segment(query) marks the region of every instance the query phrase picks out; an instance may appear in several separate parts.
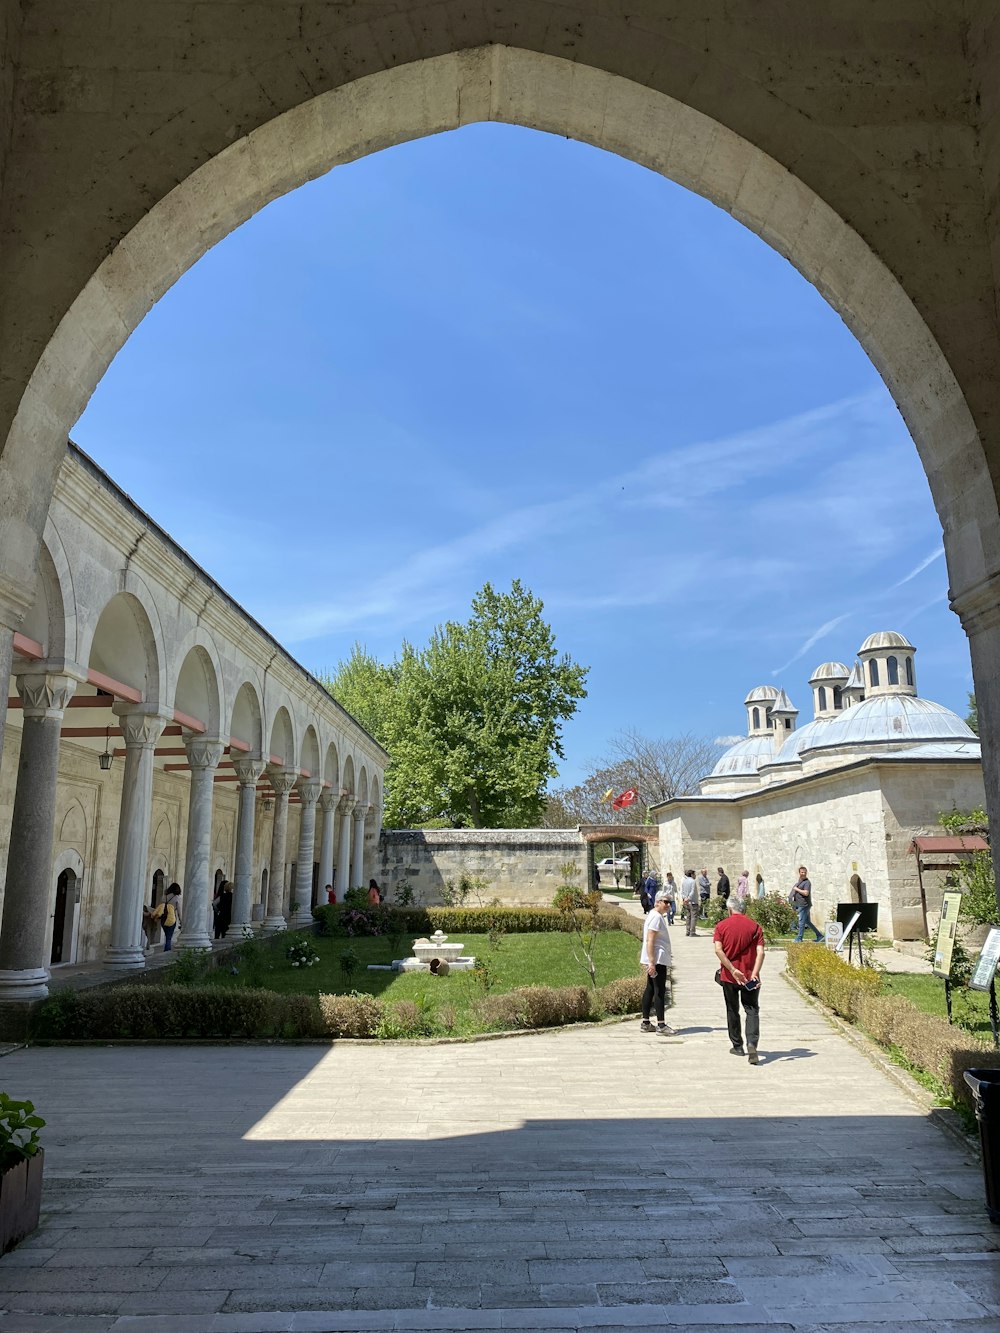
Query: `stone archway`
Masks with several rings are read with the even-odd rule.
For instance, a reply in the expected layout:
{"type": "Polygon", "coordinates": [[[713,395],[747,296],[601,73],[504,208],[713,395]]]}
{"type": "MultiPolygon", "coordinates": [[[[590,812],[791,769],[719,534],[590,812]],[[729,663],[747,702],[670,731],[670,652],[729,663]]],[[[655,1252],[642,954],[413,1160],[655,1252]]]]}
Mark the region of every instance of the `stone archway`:
{"type": "MultiPolygon", "coordinates": [[[[1000,522],[994,478],[1000,467],[1000,388],[995,281],[989,242],[996,223],[985,204],[984,121],[1000,114],[992,93],[978,112],[969,88],[997,86],[995,32],[961,14],[940,19],[934,34],[901,25],[891,0],[872,0],[866,54],[875,76],[844,67],[841,48],[853,49],[850,32],[812,41],[811,18],[796,26],[781,2],[754,18],[753,42],[737,19],[687,0],[673,0],[669,14],[634,19],[590,0],[567,4],[523,0],[471,17],[465,4],[443,0],[431,25],[422,5],[371,6],[360,24],[319,3],[304,3],[291,27],[277,10],[268,23],[218,25],[201,87],[177,111],[151,112],[139,139],[114,120],[88,121],[79,188],[52,169],[54,159],[71,164],[76,121],[38,103],[38,87],[60,87],[71,100],[73,83],[57,78],[67,45],[47,46],[44,0],[38,0],[30,27],[17,33],[25,90],[4,168],[6,258],[0,262],[5,377],[0,394],[0,549],[6,574],[0,618],[10,629],[26,606],[53,480],[66,435],[109,362],[154,301],[202,253],[265,203],[337,164],[401,141],[484,119],[511,122],[566,135],[624,155],[707,196],[785,255],[845,319],[883,376],[914,435],[941,519],[955,606],[970,633],[986,756],[988,798],[1000,814],[1000,778],[991,738],[1000,725],[1000,687],[992,668],[1000,647],[995,579],[1000,569],[1000,522]],[[927,117],[922,139],[903,149],[890,107],[898,88],[881,88],[883,116],[855,122],[850,103],[909,57],[917,83],[906,94],[927,117]]],[[[115,47],[115,68],[148,68],[149,31],[144,65],[127,38],[115,47]]],[[[168,67],[175,34],[164,27],[162,61],[168,67]]]]}

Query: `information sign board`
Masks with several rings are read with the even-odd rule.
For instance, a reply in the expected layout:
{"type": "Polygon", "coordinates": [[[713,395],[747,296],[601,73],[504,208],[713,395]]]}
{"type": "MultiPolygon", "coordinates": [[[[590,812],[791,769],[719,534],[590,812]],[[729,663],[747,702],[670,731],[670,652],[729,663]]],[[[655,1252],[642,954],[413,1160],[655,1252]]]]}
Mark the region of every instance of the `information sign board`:
{"type": "Polygon", "coordinates": [[[950,977],[952,956],[962,895],[960,891],[946,891],[943,896],[939,928],[931,970],[937,975],[946,978],[950,977]]]}
{"type": "Polygon", "coordinates": [[[990,930],[974,969],[969,985],[971,989],[986,991],[990,990],[1000,956],[1000,926],[992,926],[990,930]]]}

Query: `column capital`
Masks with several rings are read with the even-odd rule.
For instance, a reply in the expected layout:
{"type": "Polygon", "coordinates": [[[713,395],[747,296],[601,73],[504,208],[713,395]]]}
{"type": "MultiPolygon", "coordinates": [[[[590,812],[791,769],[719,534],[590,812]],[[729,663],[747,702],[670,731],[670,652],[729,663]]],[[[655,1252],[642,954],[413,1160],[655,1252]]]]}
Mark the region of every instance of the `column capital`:
{"type": "Polygon", "coordinates": [[[48,718],[60,720],[79,683],[77,679],[70,675],[48,671],[27,670],[15,676],[17,690],[23,702],[23,714],[25,718],[41,719],[48,718]]]}
{"type": "Polygon", "coordinates": [[[372,808],[366,801],[357,801],[353,807],[353,815],[355,820],[365,819],[372,808]]]}
{"type": "Polygon", "coordinates": [[[292,768],[278,767],[268,767],[267,772],[268,780],[277,796],[287,795],[298,780],[298,771],[292,768]]]}
{"type": "Polygon", "coordinates": [[[970,588],[957,593],[949,589],[950,608],[958,615],[967,634],[972,636],[1000,625],[1000,574],[994,573],[970,588]]]}
{"type": "Polygon", "coordinates": [[[329,788],[323,788],[318,799],[321,808],[324,812],[328,812],[334,809],[339,799],[338,793],[329,788]]]}
{"type": "Polygon", "coordinates": [[[345,791],[341,791],[339,797],[337,808],[341,814],[350,814],[354,802],[354,798],[353,793],[345,791]]]}
{"type": "Polygon", "coordinates": [[[237,777],[239,787],[255,787],[266,766],[265,761],[250,758],[244,755],[239,755],[232,760],[232,765],[237,777]]]}
{"type": "Polygon", "coordinates": [[[120,720],[124,742],[127,749],[144,748],[151,748],[155,746],[169,720],[166,716],[153,709],[143,709],[130,704],[116,703],[112,710],[120,720]]]}
{"type": "Polygon", "coordinates": [[[299,779],[297,787],[301,803],[305,806],[311,806],[316,804],[322,790],[322,781],[318,779],[299,779]]]}
{"type": "Polygon", "coordinates": [[[210,738],[199,735],[186,738],[184,744],[189,767],[194,771],[213,770],[219,766],[226,743],[220,738],[210,738]]]}

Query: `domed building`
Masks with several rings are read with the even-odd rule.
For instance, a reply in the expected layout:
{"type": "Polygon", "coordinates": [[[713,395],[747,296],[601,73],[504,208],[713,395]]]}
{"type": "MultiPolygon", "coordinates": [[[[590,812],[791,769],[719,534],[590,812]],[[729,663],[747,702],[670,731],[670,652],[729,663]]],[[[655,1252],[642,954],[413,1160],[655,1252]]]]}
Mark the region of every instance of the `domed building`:
{"type": "Polygon", "coordinates": [[[660,831],[660,865],[677,873],[691,867],[724,865],[733,878],[742,868],[762,877],[766,887],[786,893],[800,864],[808,866],[813,884],[816,920],[826,919],[833,903],[855,900],[880,902],[880,933],[902,940],[925,936],[927,903],[922,900],[912,839],[936,832],[940,810],[981,806],[985,801],[978,737],[956,713],[917,694],[914,646],[898,632],[880,631],[863,640],[853,667],[838,661],[821,663],[809,677],[814,717],[797,728],[798,711],[783,689],[758,685],[746,697],[747,735],[729,747],[701,782],[699,794],[675,798],[654,808],[660,831]]]}

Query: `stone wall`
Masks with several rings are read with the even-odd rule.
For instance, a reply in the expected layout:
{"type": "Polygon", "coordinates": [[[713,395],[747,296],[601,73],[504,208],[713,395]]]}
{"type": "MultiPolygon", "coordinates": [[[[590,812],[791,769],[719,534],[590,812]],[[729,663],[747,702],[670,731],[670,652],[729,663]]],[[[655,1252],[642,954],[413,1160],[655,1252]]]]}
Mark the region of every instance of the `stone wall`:
{"type": "Polygon", "coordinates": [[[392,902],[402,887],[412,887],[419,902],[430,904],[442,903],[444,886],[450,881],[456,885],[463,874],[487,880],[489,886],[483,893],[484,902],[496,897],[506,904],[549,905],[562,882],[561,867],[573,863],[580,886],[587,884],[590,850],[576,830],[527,830],[383,830],[379,855],[382,884],[392,902]]]}

